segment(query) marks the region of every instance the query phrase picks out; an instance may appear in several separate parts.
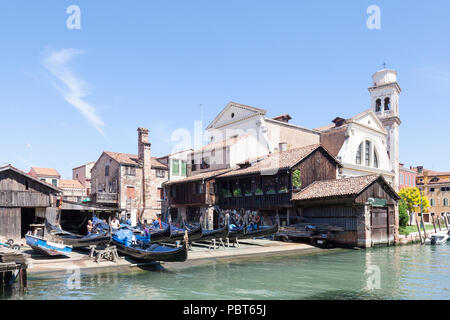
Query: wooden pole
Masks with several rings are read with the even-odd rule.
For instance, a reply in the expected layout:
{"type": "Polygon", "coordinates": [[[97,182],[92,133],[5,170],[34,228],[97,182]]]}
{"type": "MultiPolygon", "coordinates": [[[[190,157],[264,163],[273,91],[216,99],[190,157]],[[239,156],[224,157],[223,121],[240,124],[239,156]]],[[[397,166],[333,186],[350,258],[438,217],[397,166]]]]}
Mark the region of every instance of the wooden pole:
{"type": "Polygon", "coordinates": [[[444,221],[447,229],[447,231],[449,227],[448,226],[447,219],[446,215],[447,217],[447,214],[444,214],[444,221]]]}
{"type": "Polygon", "coordinates": [[[416,220],[415,218],[417,228],[418,230],[421,243],[422,244],[425,242],[423,241],[422,240],[422,236],[418,220],[418,216],[415,212],[416,220]]]}
{"type": "Polygon", "coordinates": [[[432,215],[432,222],[434,229],[435,233],[437,233],[435,221],[434,215],[432,215]]]}
{"type": "Polygon", "coordinates": [[[441,226],[440,219],[441,221],[441,216],[439,215],[437,220],[439,229],[440,232],[441,230],[441,226]]]}

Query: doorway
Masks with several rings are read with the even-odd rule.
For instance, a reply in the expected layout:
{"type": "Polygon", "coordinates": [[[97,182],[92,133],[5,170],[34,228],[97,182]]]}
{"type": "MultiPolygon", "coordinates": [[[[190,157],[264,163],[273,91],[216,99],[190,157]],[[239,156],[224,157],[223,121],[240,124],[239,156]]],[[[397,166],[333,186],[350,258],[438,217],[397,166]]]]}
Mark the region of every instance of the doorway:
{"type": "Polygon", "coordinates": [[[35,208],[21,208],[21,237],[24,238],[28,231],[32,231],[30,227],[31,224],[34,224],[38,222],[36,216],[35,208]]]}

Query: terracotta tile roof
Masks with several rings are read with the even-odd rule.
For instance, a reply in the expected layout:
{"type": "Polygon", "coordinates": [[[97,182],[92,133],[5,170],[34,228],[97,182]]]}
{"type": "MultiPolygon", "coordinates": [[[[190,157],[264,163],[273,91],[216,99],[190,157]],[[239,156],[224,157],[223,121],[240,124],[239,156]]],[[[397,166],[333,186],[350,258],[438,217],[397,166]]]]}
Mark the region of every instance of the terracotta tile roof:
{"type": "Polygon", "coordinates": [[[227,169],[222,169],[218,170],[210,171],[194,175],[183,179],[165,182],[164,185],[169,185],[183,183],[201,180],[207,180],[213,178],[229,171],[233,169],[230,168],[225,168],[227,169]]]}
{"type": "MultiPolygon", "coordinates": [[[[139,163],[138,162],[138,156],[133,154],[121,153],[105,151],[104,153],[106,154],[121,164],[135,165],[136,167],[139,163]]],[[[152,157],[152,168],[164,169],[168,170],[168,166],[160,162],[156,157],[152,157]]]]}
{"type": "Polygon", "coordinates": [[[47,168],[31,167],[32,170],[38,175],[54,177],[60,177],[60,175],[55,169],[51,168],[47,168]]]}
{"type": "Polygon", "coordinates": [[[61,180],[60,179],[59,184],[60,189],[84,189],[83,185],[77,180],[61,180]]]}
{"type": "Polygon", "coordinates": [[[301,191],[292,195],[292,200],[296,201],[328,198],[356,196],[372,183],[381,177],[380,175],[369,175],[365,176],[330,180],[316,181],[301,191]]]}
{"type": "Polygon", "coordinates": [[[242,169],[236,168],[232,171],[221,175],[220,177],[227,177],[245,175],[259,173],[265,171],[275,171],[275,170],[291,168],[292,167],[304,159],[314,151],[320,147],[322,147],[318,144],[314,144],[303,147],[295,148],[289,150],[271,154],[264,159],[258,162],[251,166],[242,169]]]}
{"type": "Polygon", "coordinates": [[[320,141],[323,146],[335,157],[338,155],[346,139],[347,126],[345,125],[340,127],[339,127],[329,131],[323,132],[321,132],[320,137],[320,141]]]}

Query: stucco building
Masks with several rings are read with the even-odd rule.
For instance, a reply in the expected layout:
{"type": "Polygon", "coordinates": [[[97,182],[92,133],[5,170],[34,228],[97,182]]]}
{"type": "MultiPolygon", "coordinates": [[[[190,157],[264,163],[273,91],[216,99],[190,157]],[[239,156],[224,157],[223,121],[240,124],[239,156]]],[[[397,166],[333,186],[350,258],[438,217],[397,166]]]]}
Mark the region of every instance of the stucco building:
{"type": "Polygon", "coordinates": [[[72,179],[80,182],[82,186],[86,189],[86,194],[89,195],[91,194],[91,170],[95,163],[96,162],[90,162],[85,164],[78,167],[72,169],[72,179]]]}
{"type": "Polygon", "coordinates": [[[59,187],[59,181],[61,177],[57,170],[53,169],[54,168],[49,168],[31,167],[31,168],[28,174],[46,183],[51,184],[56,187],[59,187]]]}

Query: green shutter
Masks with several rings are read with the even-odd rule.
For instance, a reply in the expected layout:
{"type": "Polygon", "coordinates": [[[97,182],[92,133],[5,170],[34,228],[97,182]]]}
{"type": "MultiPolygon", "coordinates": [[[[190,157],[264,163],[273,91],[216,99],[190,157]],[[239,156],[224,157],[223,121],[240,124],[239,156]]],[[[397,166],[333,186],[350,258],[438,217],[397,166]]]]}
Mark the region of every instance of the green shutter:
{"type": "Polygon", "coordinates": [[[172,173],[174,176],[178,176],[179,174],[179,160],[172,160],[172,173]]]}
{"type": "Polygon", "coordinates": [[[187,165],[186,161],[182,161],[181,164],[181,174],[182,176],[186,176],[187,165]]]}

